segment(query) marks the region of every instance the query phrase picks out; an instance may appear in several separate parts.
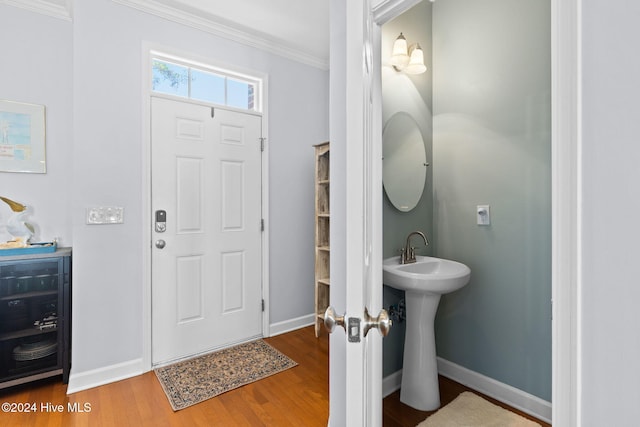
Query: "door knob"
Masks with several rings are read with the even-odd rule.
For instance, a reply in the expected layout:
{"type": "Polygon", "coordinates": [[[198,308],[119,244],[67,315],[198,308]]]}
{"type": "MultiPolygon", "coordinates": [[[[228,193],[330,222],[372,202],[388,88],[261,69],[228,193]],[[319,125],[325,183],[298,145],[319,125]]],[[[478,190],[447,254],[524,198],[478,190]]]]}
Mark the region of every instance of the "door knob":
{"type": "Polygon", "coordinates": [[[166,242],[164,240],[160,239],[155,242],[155,246],[159,249],[163,249],[166,245],[166,242]]]}
{"type": "Polygon", "coordinates": [[[375,328],[379,330],[380,334],[384,337],[388,335],[392,322],[386,310],[382,309],[376,318],[371,317],[369,313],[367,308],[365,307],[364,321],[363,326],[363,333],[365,337],[366,337],[369,330],[375,328]]]}
{"type": "Polygon", "coordinates": [[[331,334],[335,329],[336,325],[341,326],[346,330],[344,319],[344,315],[340,316],[336,315],[335,309],[330,306],[326,310],[324,316],[324,324],[327,331],[331,334]]]}

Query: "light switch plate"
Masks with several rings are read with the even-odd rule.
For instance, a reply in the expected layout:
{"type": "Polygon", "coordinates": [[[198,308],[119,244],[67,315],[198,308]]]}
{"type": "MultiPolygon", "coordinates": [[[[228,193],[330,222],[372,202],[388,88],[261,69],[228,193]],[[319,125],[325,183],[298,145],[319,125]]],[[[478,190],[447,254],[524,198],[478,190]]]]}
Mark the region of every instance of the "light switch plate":
{"type": "Polygon", "coordinates": [[[488,205],[479,205],[478,204],[476,213],[477,215],[477,225],[491,225],[490,206],[488,205]]]}
{"type": "Polygon", "coordinates": [[[87,208],[86,215],[86,223],[90,225],[107,224],[120,224],[124,223],[124,207],[115,207],[111,206],[109,207],[97,207],[87,208]]]}

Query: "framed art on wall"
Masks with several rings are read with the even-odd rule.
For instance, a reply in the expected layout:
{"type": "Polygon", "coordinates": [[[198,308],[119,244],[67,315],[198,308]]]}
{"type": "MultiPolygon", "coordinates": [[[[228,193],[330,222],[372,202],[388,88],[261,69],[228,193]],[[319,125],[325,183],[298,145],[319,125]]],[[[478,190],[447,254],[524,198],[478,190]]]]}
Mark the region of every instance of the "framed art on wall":
{"type": "Polygon", "coordinates": [[[0,100],[0,172],[46,173],[45,144],[45,107],[40,105],[0,100]]]}

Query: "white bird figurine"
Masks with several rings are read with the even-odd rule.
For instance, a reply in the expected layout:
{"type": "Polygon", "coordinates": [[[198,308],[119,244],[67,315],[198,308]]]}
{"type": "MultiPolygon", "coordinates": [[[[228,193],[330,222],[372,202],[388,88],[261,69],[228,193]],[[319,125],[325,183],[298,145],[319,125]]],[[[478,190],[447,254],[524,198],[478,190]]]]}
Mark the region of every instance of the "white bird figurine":
{"type": "Polygon", "coordinates": [[[29,213],[27,211],[28,207],[4,197],[0,196],[0,200],[4,201],[11,209],[14,213],[8,220],[6,228],[13,238],[22,242],[26,245],[35,232],[34,227],[30,224],[24,221],[23,217],[29,213]]]}

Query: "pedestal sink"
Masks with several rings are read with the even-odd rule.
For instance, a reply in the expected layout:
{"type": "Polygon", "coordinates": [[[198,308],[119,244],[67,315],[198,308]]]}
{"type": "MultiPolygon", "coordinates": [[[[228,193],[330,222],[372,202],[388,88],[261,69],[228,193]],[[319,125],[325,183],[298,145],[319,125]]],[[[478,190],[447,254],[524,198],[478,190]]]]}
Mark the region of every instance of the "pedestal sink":
{"type": "Polygon", "coordinates": [[[405,291],[406,313],[407,318],[400,401],[418,410],[428,411],[437,409],[440,405],[434,329],[434,319],[441,295],[460,289],[468,283],[470,278],[470,269],[465,265],[455,261],[432,257],[416,256],[416,263],[400,264],[400,256],[383,260],[383,284],[405,291]]]}

